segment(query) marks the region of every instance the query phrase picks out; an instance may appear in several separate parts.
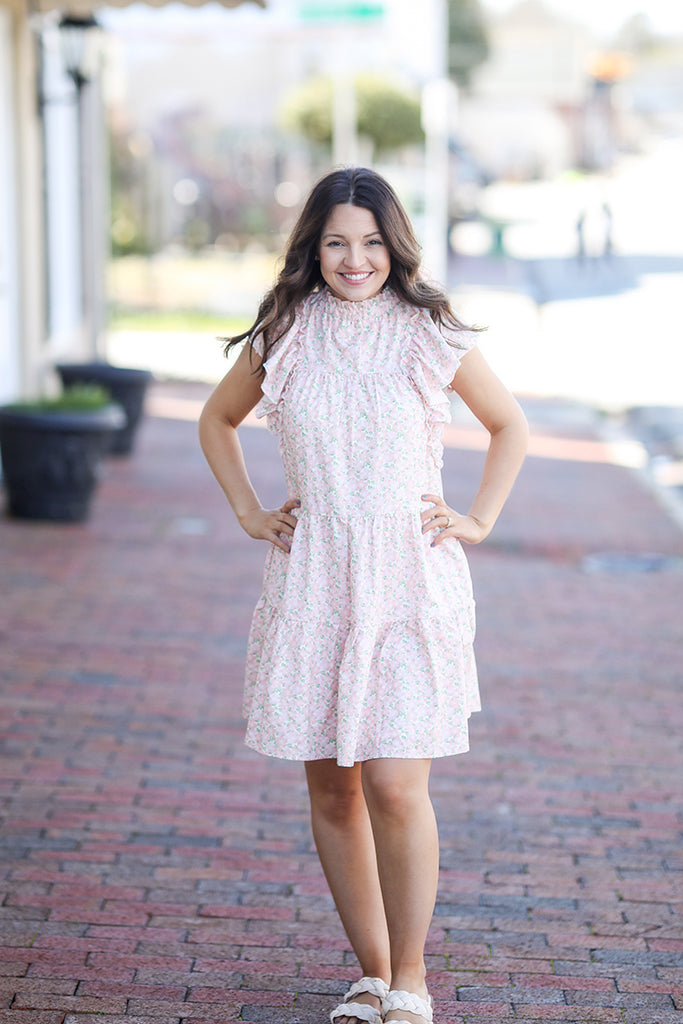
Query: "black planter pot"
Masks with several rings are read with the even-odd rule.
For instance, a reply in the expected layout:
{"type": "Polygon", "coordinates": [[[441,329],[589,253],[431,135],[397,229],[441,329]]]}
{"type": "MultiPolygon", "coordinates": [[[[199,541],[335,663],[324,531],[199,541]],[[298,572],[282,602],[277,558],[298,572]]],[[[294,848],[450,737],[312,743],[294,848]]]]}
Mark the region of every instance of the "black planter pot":
{"type": "Polygon", "coordinates": [[[61,364],[56,367],[65,388],[73,384],[96,384],[106,389],[114,401],[123,407],[126,418],[126,423],[123,429],[112,435],[109,451],[113,454],[122,455],[130,454],[133,448],[135,436],[142,414],[145,394],[153,374],[147,370],[119,367],[103,362],[74,364],[61,364]]]}
{"type": "Polygon", "coordinates": [[[46,412],[14,407],[0,407],[0,451],[8,502],[7,511],[13,517],[62,521],[78,521],[87,518],[98,479],[98,467],[111,437],[126,424],[124,411],[113,403],[95,410],[46,412]]]}

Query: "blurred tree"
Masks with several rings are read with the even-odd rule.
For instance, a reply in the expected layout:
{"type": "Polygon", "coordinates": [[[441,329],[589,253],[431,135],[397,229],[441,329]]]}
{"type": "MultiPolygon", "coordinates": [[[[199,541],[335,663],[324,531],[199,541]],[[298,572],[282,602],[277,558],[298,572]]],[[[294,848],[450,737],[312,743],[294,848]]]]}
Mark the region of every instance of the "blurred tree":
{"type": "Polygon", "coordinates": [[[188,218],[183,227],[183,240],[188,250],[195,253],[200,252],[203,247],[209,242],[211,235],[211,231],[209,223],[200,216],[188,218]]]}
{"type": "Polygon", "coordinates": [[[151,244],[146,232],[144,210],[146,185],[145,180],[145,167],[140,142],[131,131],[110,123],[109,128],[110,190],[110,234],[112,255],[145,254],[151,252],[151,244]]]}
{"type": "MultiPolygon", "coordinates": [[[[385,152],[423,141],[419,100],[389,79],[369,74],[355,76],[358,134],[369,138],[378,152],[385,152]]],[[[309,80],[286,97],[281,110],[282,125],[286,130],[305,137],[318,144],[329,145],[332,140],[333,79],[326,77],[317,77],[309,80]]]]}
{"type": "Polygon", "coordinates": [[[654,30],[652,22],[648,15],[641,12],[635,14],[625,21],[615,36],[615,47],[637,55],[651,53],[660,45],[660,40],[654,30]]]}
{"type": "Polygon", "coordinates": [[[122,195],[116,195],[111,201],[111,220],[110,233],[111,251],[114,256],[137,254],[149,254],[150,246],[142,228],[138,213],[128,198],[122,195]]]}
{"type": "Polygon", "coordinates": [[[490,50],[485,20],[478,0],[448,0],[448,75],[459,86],[465,89],[469,87],[473,70],[488,59],[490,50]]]}

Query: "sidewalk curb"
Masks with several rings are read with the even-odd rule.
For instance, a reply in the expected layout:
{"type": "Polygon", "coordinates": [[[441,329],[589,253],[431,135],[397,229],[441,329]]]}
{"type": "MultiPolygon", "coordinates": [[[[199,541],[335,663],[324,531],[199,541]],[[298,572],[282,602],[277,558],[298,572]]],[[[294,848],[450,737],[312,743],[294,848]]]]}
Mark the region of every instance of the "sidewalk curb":
{"type": "Polygon", "coordinates": [[[631,471],[636,478],[657,501],[660,506],[683,533],[683,490],[679,491],[676,487],[663,485],[656,477],[653,461],[645,445],[628,430],[624,425],[617,422],[612,418],[601,418],[598,428],[599,437],[612,448],[615,463],[631,471]]]}

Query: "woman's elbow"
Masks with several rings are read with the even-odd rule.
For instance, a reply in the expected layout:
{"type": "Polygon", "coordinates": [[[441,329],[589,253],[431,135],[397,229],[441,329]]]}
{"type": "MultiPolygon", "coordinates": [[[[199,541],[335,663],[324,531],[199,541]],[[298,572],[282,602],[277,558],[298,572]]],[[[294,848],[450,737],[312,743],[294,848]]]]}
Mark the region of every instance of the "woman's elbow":
{"type": "Polygon", "coordinates": [[[527,419],[517,400],[510,396],[511,399],[503,415],[488,428],[492,437],[498,436],[510,438],[514,438],[525,451],[528,446],[529,434],[529,427],[527,419]]]}
{"type": "Polygon", "coordinates": [[[528,420],[520,405],[516,401],[516,412],[514,420],[514,429],[519,438],[520,443],[524,448],[525,453],[529,445],[530,430],[528,420]]]}
{"type": "Polygon", "coordinates": [[[199,416],[198,423],[198,434],[200,446],[205,453],[215,433],[217,425],[221,422],[212,406],[210,398],[205,404],[199,416]]]}

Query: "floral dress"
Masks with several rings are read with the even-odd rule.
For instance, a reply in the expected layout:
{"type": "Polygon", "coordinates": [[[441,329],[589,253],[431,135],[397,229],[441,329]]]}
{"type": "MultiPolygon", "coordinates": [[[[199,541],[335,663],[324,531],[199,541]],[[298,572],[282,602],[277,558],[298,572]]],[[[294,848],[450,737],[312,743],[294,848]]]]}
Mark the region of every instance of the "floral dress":
{"type": "Polygon", "coordinates": [[[303,300],[293,325],[266,361],[262,400],[256,410],[278,438],[290,498],[301,499],[290,554],[271,546],[266,559],[263,593],[255,609],[248,646],[244,709],[248,722],[246,744],[267,755],[302,760],[333,758],[343,767],[371,758],[432,758],[468,750],[468,717],[480,707],[473,650],[474,606],[469,569],[459,541],[451,538],[432,548],[433,531],[423,536],[420,515],[428,506],[420,495],[441,492],[442,427],[451,418],[447,389],[466,350],[474,343],[472,333],[437,330],[427,311],[403,303],[389,288],[361,302],[339,300],[326,288],[303,300]]]}

